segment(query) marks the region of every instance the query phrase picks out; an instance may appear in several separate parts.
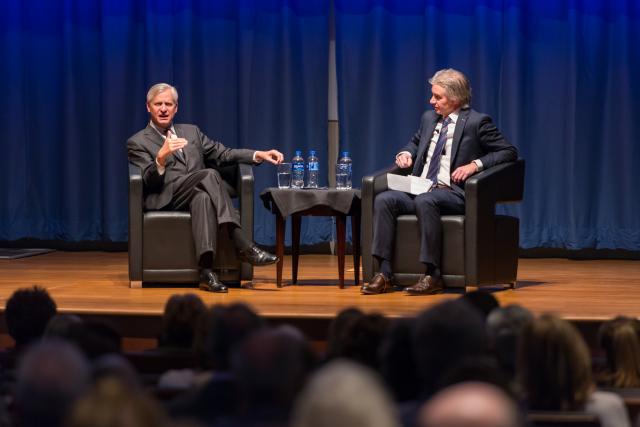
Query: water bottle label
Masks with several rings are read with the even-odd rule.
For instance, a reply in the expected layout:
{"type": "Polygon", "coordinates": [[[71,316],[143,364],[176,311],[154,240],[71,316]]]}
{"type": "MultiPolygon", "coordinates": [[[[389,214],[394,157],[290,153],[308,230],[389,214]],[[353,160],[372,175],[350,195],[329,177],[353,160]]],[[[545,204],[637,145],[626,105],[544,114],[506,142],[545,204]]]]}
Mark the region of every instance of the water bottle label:
{"type": "Polygon", "coordinates": [[[310,171],[319,171],[319,163],[317,162],[310,162],[308,167],[310,171]]]}
{"type": "Polygon", "coordinates": [[[304,164],[302,163],[294,163],[292,168],[293,168],[294,171],[304,171],[304,164]]]}

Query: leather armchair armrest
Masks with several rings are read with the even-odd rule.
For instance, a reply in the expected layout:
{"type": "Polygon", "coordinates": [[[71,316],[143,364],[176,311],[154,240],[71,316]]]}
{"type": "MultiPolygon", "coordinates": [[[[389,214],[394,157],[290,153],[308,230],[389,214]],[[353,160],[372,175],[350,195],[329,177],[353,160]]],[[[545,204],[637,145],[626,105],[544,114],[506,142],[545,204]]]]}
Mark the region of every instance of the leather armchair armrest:
{"type": "MultiPolygon", "coordinates": [[[[243,231],[246,237],[253,241],[254,195],[254,178],[252,166],[248,164],[238,163],[238,170],[236,188],[240,205],[240,219],[243,231]]],[[[248,263],[241,263],[241,279],[250,279],[253,275],[253,266],[248,263]]]]}
{"type": "Polygon", "coordinates": [[[467,283],[477,284],[480,277],[491,276],[482,269],[492,268],[496,243],[495,227],[495,208],[497,203],[521,201],[523,196],[525,163],[522,158],[512,162],[503,163],[473,176],[465,183],[465,243],[467,283]]]}
{"type": "Polygon", "coordinates": [[[129,195],[129,234],[128,238],[129,272],[130,281],[142,281],[142,250],[143,210],[143,185],[141,171],[139,167],[129,163],[128,197],[129,195]]]}

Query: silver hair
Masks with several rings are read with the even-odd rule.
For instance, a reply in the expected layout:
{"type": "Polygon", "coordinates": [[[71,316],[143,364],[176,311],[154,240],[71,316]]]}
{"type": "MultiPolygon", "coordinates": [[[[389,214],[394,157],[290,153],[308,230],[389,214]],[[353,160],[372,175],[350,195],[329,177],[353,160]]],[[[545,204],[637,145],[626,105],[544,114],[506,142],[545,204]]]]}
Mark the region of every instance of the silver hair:
{"type": "Polygon", "coordinates": [[[178,93],[177,89],[173,86],[169,84],[165,83],[157,83],[150,87],[147,93],[147,103],[150,103],[153,98],[158,94],[167,90],[170,90],[174,101],[177,105],[178,101],[178,93]]]}
{"type": "Polygon", "coordinates": [[[437,71],[429,81],[430,85],[437,85],[443,87],[448,97],[459,102],[462,108],[469,108],[471,101],[471,87],[469,81],[463,73],[454,69],[449,68],[437,71]]]}

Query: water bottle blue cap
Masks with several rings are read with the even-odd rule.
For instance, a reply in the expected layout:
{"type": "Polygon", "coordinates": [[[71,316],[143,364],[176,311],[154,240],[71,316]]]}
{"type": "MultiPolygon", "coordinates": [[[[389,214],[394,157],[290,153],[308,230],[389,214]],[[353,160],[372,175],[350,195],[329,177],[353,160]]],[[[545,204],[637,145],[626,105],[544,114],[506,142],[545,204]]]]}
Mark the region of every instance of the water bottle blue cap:
{"type": "Polygon", "coordinates": [[[296,150],[295,153],[296,156],[301,156],[302,152],[301,150],[296,150]]]}
{"type": "Polygon", "coordinates": [[[349,152],[347,151],[343,151],[342,153],[342,157],[349,157],[349,152]]]}
{"type": "Polygon", "coordinates": [[[311,156],[315,156],[316,152],[315,150],[310,150],[309,153],[311,156]]]}

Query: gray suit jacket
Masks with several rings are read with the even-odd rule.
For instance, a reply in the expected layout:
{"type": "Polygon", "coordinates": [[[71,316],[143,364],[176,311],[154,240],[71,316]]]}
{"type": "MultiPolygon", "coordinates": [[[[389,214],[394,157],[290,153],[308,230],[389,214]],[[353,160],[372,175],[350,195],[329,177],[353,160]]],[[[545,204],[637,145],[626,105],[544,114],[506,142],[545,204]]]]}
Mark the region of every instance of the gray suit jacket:
{"type": "Polygon", "coordinates": [[[209,166],[223,166],[230,163],[249,163],[253,161],[254,150],[226,148],[222,143],[209,139],[197,126],[188,124],[174,124],[174,128],[178,137],[184,138],[189,142],[183,150],[185,155],[186,161],[175,155],[169,157],[166,162],[164,174],[159,176],[155,159],[158,152],[164,143],[164,139],[149,125],[128,139],[127,144],[129,162],[141,167],[145,193],[145,208],[150,209],[161,209],[167,206],[171,202],[178,179],[192,172],[203,169],[209,166]]]}
{"type": "MultiPolygon", "coordinates": [[[[485,170],[498,164],[517,159],[517,149],[507,141],[493,123],[489,116],[469,108],[462,108],[453,135],[450,172],[461,166],[466,165],[476,159],[481,161],[485,170]]],[[[422,115],[420,128],[401,151],[407,151],[411,153],[413,160],[413,174],[417,175],[422,171],[427,151],[437,123],[442,117],[430,109],[422,115]]],[[[452,188],[458,192],[464,192],[464,183],[460,186],[452,183],[452,188]]]]}

